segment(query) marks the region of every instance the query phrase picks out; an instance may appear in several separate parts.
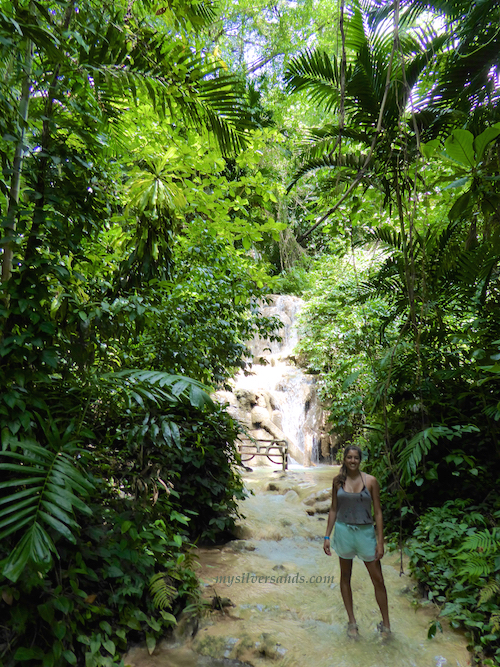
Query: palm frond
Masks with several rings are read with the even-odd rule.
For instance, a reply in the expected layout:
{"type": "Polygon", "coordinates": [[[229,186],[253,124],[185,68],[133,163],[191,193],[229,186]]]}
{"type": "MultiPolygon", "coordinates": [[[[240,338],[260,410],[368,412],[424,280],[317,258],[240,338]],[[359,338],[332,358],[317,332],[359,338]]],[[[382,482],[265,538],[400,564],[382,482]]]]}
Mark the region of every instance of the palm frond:
{"type": "Polygon", "coordinates": [[[350,175],[360,171],[365,165],[366,155],[358,154],[349,154],[339,155],[330,153],[317,158],[313,158],[305,162],[294,174],[293,179],[288,188],[289,191],[302,176],[316,171],[323,168],[336,169],[347,169],[350,175]]]}
{"type": "Polygon", "coordinates": [[[194,408],[213,407],[213,402],[206,387],[198,381],[188,377],[157,371],[149,371],[133,369],[101,374],[100,382],[107,383],[124,392],[126,397],[134,400],[138,405],[143,405],[143,398],[158,403],[165,401],[172,403],[177,402],[181,396],[185,397],[194,408]]]}
{"type": "Polygon", "coordinates": [[[315,103],[324,105],[328,112],[339,103],[340,72],[336,56],[331,59],[325,51],[318,49],[316,50],[308,50],[291,59],[284,76],[288,92],[292,93],[307,90],[311,101],[315,103]]]}
{"type": "Polygon", "coordinates": [[[398,454],[398,462],[401,468],[402,473],[401,478],[404,483],[409,483],[417,472],[417,468],[425,456],[438,441],[441,437],[450,440],[456,437],[462,437],[463,433],[468,433],[480,430],[472,425],[457,425],[451,428],[437,423],[419,432],[408,441],[406,438],[401,439],[395,444],[394,449],[398,454]]]}
{"type": "Polygon", "coordinates": [[[17,451],[4,451],[1,456],[0,467],[11,478],[0,483],[0,491],[7,494],[0,498],[1,513],[0,528],[0,540],[16,533],[23,534],[3,566],[1,574],[15,582],[30,562],[41,571],[47,570],[52,564],[52,554],[57,554],[53,537],[63,537],[74,543],[75,539],[74,532],[79,529],[75,517],[75,510],[88,514],[92,513],[82,499],[88,495],[93,486],[80,471],[76,463],[77,457],[83,455],[74,432],[74,424],[70,425],[62,435],[55,424],[41,424],[46,437],[45,447],[32,440],[23,440],[17,451]],[[14,488],[14,492],[5,491],[14,488]]]}

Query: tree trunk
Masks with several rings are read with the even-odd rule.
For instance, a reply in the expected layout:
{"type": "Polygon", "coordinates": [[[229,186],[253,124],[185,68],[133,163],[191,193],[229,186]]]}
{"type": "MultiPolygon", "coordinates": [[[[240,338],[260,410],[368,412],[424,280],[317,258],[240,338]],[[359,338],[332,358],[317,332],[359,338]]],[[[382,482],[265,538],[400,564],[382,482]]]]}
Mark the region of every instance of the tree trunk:
{"type": "MultiPolygon", "coordinates": [[[[40,143],[41,151],[41,156],[39,164],[36,190],[38,197],[35,204],[32,221],[32,225],[26,248],[25,261],[28,261],[34,254],[36,249],[39,245],[39,231],[44,219],[44,210],[46,202],[45,188],[47,177],[47,169],[50,153],[51,128],[55,96],[57,87],[59,82],[60,64],[58,64],[55,69],[48,91],[47,99],[40,143]]],[[[62,33],[68,30],[75,8],[75,4],[76,0],[71,0],[69,3],[65,13],[62,29],[62,33]]]]}
{"type": "Polygon", "coordinates": [[[30,96],[32,63],[33,57],[31,40],[27,40],[24,73],[21,91],[21,96],[19,106],[20,127],[21,129],[19,139],[16,146],[13,162],[13,171],[10,188],[6,221],[4,225],[5,240],[1,245],[3,249],[1,279],[2,283],[7,282],[10,278],[12,271],[14,237],[16,229],[16,214],[19,201],[22,167],[24,156],[24,146],[25,132],[28,116],[30,96]]]}

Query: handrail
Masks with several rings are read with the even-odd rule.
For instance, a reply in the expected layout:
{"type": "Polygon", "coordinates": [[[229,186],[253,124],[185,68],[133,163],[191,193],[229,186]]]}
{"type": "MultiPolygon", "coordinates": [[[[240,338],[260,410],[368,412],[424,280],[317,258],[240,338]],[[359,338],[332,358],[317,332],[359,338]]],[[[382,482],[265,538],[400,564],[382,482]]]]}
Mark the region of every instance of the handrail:
{"type": "Polygon", "coordinates": [[[278,463],[270,457],[280,457],[283,471],[288,470],[288,444],[286,440],[281,440],[249,439],[244,441],[240,441],[237,445],[237,447],[242,463],[245,463],[251,460],[256,456],[265,456],[273,463],[278,463]],[[246,451],[242,450],[246,447],[246,451]],[[270,450],[278,450],[275,452],[270,450]],[[243,459],[243,456],[248,457],[243,459]]]}

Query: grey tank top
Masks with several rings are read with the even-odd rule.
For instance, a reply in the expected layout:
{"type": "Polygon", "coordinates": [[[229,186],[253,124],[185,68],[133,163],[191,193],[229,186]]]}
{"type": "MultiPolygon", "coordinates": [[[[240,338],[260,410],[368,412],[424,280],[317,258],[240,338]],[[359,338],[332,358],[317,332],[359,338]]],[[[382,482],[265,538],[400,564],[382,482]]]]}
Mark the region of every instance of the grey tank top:
{"type": "Polygon", "coordinates": [[[361,492],[353,493],[347,492],[340,486],[337,491],[337,513],[336,520],[342,523],[349,524],[362,525],[373,524],[372,511],[371,512],[372,499],[371,495],[363,480],[363,488],[361,492]]]}

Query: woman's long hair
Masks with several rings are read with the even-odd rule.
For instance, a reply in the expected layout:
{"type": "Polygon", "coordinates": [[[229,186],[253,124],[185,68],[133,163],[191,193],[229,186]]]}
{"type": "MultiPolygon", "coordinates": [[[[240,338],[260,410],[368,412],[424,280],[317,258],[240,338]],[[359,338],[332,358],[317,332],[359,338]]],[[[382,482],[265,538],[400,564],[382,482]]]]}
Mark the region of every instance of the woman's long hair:
{"type": "Polygon", "coordinates": [[[339,474],[334,478],[333,482],[336,488],[343,487],[347,476],[347,468],[345,462],[347,455],[351,450],[355,450],[358,454],[361,462],[362,458],[362,450],[358,446],[352,445],[348,445],[344,450],[343,458],[343,462],[339,474]]]}

